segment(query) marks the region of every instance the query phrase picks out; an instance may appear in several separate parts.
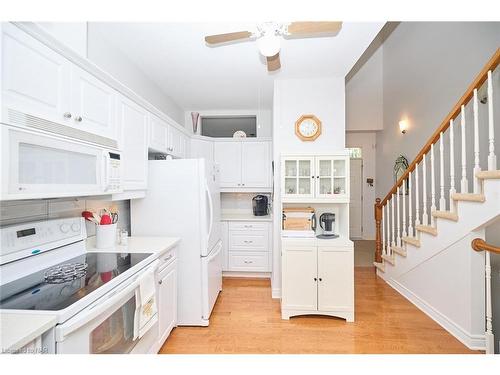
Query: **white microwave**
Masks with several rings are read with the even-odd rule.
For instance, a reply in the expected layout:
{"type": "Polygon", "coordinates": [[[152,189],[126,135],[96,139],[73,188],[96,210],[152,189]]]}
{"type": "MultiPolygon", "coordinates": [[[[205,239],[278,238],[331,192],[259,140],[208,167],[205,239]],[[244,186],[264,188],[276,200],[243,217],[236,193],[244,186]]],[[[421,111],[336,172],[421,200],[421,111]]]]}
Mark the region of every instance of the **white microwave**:
{"type": "Polygon", "coordinates": [[[9,126],[2,124],[0,134],[1,151],[0,156],[1,173],[0,200],[31,199],[110,194],[122,192],[120,153],[97,146],[38,132],[34,132],[9,126]]]}

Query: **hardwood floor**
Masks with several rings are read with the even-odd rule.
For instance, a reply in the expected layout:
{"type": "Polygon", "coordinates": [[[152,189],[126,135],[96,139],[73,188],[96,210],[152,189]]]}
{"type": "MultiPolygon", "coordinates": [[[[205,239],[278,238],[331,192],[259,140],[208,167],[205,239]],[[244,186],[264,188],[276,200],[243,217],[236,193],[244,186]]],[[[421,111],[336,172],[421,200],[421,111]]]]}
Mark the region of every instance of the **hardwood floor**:
{"type": "Polygon", "coordinates": [[[220,295],[210,319],[210,327],[179,327],[175,329],[159,353],[210,354],[235,353],[241,354],[274,353],[408,353],[481,353],[477,351],[471,351],[376,276],[372,267],[355,267],[356,308],[355,323],[347,323],[341,319],[318,316],[295,317],[287,321],[280,318],[280,300],[271,298],[270,281],[261,279],[242,279],[224,278],[223,283],[223,291],[220,295]]]}

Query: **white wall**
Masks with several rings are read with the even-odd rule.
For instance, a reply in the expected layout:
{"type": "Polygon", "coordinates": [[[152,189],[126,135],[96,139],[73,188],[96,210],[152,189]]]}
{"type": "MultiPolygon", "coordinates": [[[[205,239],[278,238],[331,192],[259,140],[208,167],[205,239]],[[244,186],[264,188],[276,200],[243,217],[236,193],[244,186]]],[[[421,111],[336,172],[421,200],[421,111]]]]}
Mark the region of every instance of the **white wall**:
{"type": "Polygon", "coordinates": [[[353,131],[383,130],[383,47],[379,47],[375,53],[370,58],[350,80],[346,82],[346,131],[353,131]]]}
{"type": "Polygon", "coordinates": [[[119,50],[107,42],[105,38],[96,26],[91,21],[88,25],[88,59],[121,82],[174,120],[181,125],[184,123],[184,110],[176,104],[174,100],[165,93],[142,71],[133,63],[119,50]]]}
{"type": "MultiPolygon", "coordinates": [[[[184,112],[184,125],[192,134],[193,130],[191,112],[196,112],[200,113],[200,117],[205,116],[244,116],[248,115],[257,117],[257,138],[265,137],[268,138],[272,137],[272,110],[268,109],[240,110],[215,109],[213,110],[190,110],[184,112]]],[[[198,125],[197,134],[201,134],[201,119],[199,119],[198,125]]]]}
{"type": "Polygon", "coordinates": [[[37,24],[43,28],[55,38],[70,48],[83,57],[87,57],[87,22],[38,22],[37,24]]]}
{"type": "Polygon", "coordinates": [[[376,132],[348,132],[346,134],[346,148],[359,147],[362,149],[363,169],[362,179],[363,209],[362,215],[363,219],[363,239],[367,240],[371,240],[375,239],[375,225],[373,213],[373,207],[375,199],[376,183],[377,185],[375,158],[376,160],[376,132]],[[374,178],[374,183],[372,188],[366,182],[366,178],[374,178]]]}
{"type": "Polygon", "coordinates": [[[394,183],[392,172],[394,162],[399,153],[404,153],[411,162],[418,152],[451,109],[500,44],[500,23],[458,22],[403,22],[393,32],[383,44],[383,117],[384,129],[377,134],[377,183],[376,195],[382,198],[394,183]],[[410,128],[405,136],[400,133],[397,122],[404,117],[408,117],[410,128]]]}
{"type": "Polygon", "coordinates": [[[280,231],[281,225],[280,170],[280,155],[298,153],[332,153],[343,150],[345,146],[345,82],[344,77],[326,77],[313,79],[276,79],[274,85],[273,108],[273,147],[274,171],[273,246],[273,258],[272,289],[273,297],[278,297],[281,292],[281,244],[280,231]],[[313,142],[302,142],[295,134],[295,122],[302,114],[315,114],[322,122],[322,135],[313,142]]]}
{"type": "MultiPolygon", "coordinates": [[[[500,254],[496,254],[490,253],[492,269],[491,272],[491,282],[492,290],[491,288],[493,317],[492,321],[495,340],[495,353],[500,353],[500,254]]],[[[495,246],[500,246],[500,217],[485,229],[485,241],[495,246]]]]}

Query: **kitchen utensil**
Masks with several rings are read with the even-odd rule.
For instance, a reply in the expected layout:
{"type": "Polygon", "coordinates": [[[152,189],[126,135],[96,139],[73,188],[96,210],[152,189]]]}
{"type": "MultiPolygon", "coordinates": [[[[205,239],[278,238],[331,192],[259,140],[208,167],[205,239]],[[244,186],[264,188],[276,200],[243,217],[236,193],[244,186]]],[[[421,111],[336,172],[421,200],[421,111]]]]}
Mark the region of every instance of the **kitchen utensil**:
{"type": "Polygon", "coordinates": [[[107,225],[96,225],[96,242],[95,244],[96,248],[107,248],[114,247],[116,240],[116,234],[117,224],[111,224],[107,225]]]}
{"type": "Polygon", "coordinates": [[[318,238],[327,239],[337,238],[339,236],[334,233],[335,231],[335,214],[333,213],[326,212],[321,215],[319,219],[319,224],[322,229],[323,229],[323,233],[317,236],[318,238]]]}
{"type": "Polygon", "coordinates": [[[101,219],[100,215],[99,215],[95,213],[93,213],[93,217],[97,222],[98,226],[100,223],[101,219]]]}
{"type": "Polygon", "coordinates": [[[113,222],[111,218],[108,214],[103,214],[101,217],[100,225],[108,225],[113,224],[113,222]]]}

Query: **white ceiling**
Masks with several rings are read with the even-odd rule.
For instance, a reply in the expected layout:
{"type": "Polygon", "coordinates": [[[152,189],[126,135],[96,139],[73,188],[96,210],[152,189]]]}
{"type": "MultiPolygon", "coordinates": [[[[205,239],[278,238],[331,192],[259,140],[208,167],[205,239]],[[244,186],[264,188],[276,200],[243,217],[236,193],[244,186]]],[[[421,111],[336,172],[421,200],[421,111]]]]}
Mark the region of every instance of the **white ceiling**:
{"type": "Polygon", "coordinates": [[[280,54],[282,67],[279,71],[271,73],[267,72],[264,58],[259,53],[255,41],[242,42],[215,47],[208,47],[204,41],[204,36],[208,35],[243,30],[254,30],[255,24],[241,23],[92,23],[91,27],[120,50],[148,76],[184,110],[239,109],[272,108],[273,80],[277,78],[299,78],[346,75],[383,26],[384,22],[359,23],[345,22],[337,37],[294,39],[283,40],[280,54]]]}

